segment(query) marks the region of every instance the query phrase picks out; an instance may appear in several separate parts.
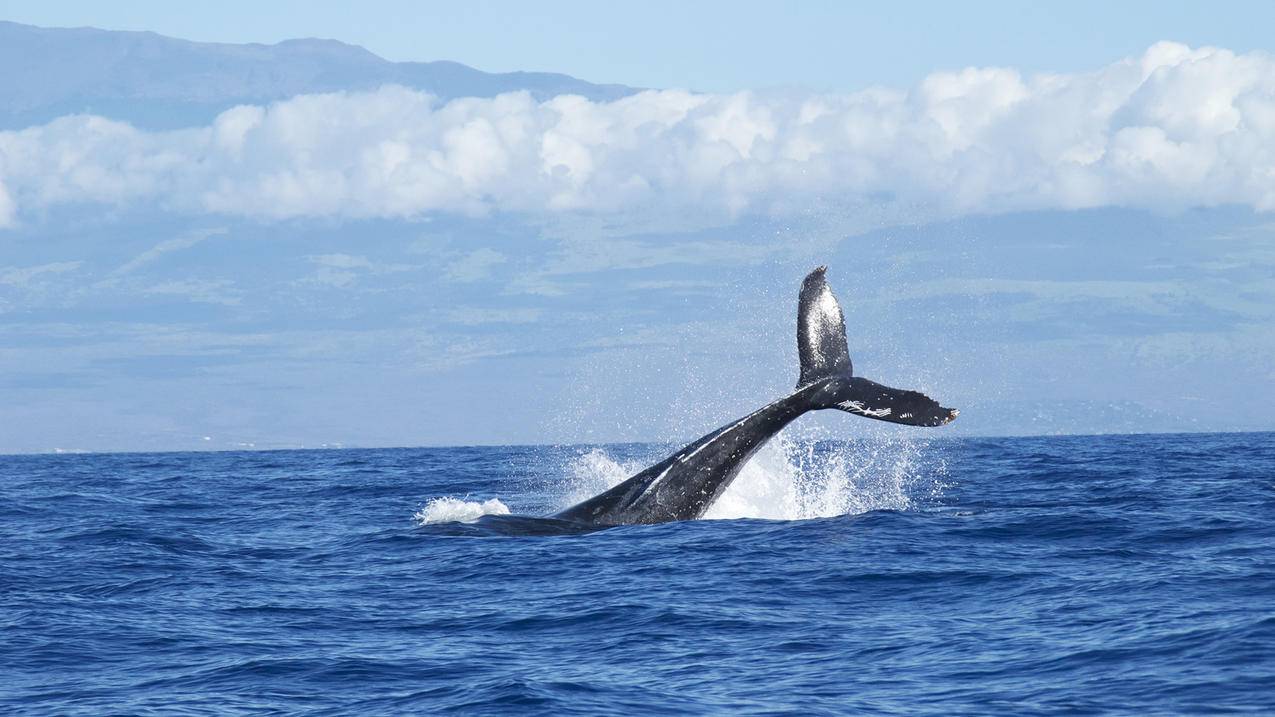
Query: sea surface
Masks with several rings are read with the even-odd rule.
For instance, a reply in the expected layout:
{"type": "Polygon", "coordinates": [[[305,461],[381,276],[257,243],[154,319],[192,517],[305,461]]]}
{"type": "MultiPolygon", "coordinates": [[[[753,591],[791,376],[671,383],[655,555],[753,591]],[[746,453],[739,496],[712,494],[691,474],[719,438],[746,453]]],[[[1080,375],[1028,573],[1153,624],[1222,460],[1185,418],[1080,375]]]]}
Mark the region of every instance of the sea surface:
{"type": "Polygon", "coordinates": [[[543,515],[615,483],[669,449],[659,445],[0,456],[0,714],[475,714],[636,715],[659,714],[1275,714],[1275,434],[1160,435],[918,440],[905,430],[846,442],[780,440],[760,454],[704,521],[591,530],[517,515],[543,515]]]}

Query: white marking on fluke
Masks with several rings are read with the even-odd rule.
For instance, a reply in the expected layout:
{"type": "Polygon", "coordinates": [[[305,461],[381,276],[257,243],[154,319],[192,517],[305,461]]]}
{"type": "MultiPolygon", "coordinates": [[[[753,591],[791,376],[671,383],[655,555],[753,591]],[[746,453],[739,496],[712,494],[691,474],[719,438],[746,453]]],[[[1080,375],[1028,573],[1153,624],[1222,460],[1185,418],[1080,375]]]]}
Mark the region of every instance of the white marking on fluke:
{"type": "Polygon", "coordinates": [[[837,405],[845,410],[865,416],[881,418],[891,415],[892,409],[888,407],[877,409],[871,409],[866,407],[862,402],[853,400],[845,400],[837,405]]]}

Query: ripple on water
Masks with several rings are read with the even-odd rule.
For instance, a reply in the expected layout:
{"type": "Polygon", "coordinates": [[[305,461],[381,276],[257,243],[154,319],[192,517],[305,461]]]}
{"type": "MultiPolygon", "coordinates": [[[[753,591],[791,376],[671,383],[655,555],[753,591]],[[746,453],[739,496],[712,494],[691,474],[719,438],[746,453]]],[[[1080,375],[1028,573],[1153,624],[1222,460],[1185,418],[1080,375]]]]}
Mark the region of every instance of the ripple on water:
{"type": "Polygon", "coordinates": [[[1275,435],[1158,436],[831,442],[783,440],[761,453],[704,522],[599,529],[541,517],[617,483],[664,452],[661,446],[429,449],[0,458],[0,664],[5,665],[0,711],[19,714],[238,713],[684,714],[689,713],[1189,713],[1268,710],[1275,677],[1275,623],[1268,596],[1275,594],[1275,435]]]}

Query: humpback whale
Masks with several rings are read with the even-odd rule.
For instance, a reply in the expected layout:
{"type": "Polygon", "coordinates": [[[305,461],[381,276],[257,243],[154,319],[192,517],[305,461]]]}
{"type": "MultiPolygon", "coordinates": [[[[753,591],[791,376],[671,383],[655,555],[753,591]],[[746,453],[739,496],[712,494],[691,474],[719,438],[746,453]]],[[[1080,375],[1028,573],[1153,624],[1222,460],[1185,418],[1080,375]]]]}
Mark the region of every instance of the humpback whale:
{"type": "Polygon", "coordinates": [[[826,267],[818,267],[805,277],[799,294],[797,332],[800,368],[796,391],[704,436],[607,491],[557,513],[553,518],[597,525],[646,524],[700,518],[731,483],[751,457],[774,435],[801,415],[813,410],[834,409],[878,420],[916,426],[939,426],[953,421],[960,412],[943,406],[921,393],[888,387],[853,375],[842,310],[826,280],[826,267]]]}

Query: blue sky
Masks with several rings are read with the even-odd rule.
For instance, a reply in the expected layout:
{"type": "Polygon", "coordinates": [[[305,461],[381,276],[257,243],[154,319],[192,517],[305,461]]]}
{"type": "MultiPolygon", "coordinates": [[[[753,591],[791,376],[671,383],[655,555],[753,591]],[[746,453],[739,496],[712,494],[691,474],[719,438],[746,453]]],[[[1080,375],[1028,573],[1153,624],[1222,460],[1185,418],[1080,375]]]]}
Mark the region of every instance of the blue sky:
{"type": "Polygon", "coordinates": [[[456,60],[487,71],[540,70],[562,72],[596,82],[614,82],[646,87],[725,91],[794,85],[823,90],[852,90],[875,84],[907,87],[934,70],[978,66],[1013,66],[1027,73],[1093,70],[1117,58],[1137,54],[1160,39],[1195,45],[1216,45],[1239,51],[1271,48],[1269,28],[1275,25],[1275,4],[1240,0],[1220,5],[1202,2],[1107,2],[1088,0],[1064,3],[1000,2],[721,2],[425,2],[372,0],[365,2],[243,1],[198,4],[136,0],[124,3],[0,0],[0,18],[46,26],[149,30],[191,40],[271,43],[295,37],[334,38],[363,46],[394,61],[456,60]]]}
{"type": "MultiPolygon", "coordinates": [[[[1273,429],[1275,386],[1275,61],[1256,35],[1271,11],[1257,6],[1240,20],[1192,6],[1079,4],[1058,18],[1042,5],[983,5],[956,13],[809,4],[790,14],[735,4],[599,12],[586,5],[486,6],[463,13],[408,4],[313,5],[221,6],[217,13],[157,4],[6,4],[0,19],[43,25],[91,25],[237,43],[316,35],[362,44],[393,60],[457,59],[487,70],[541,69],[662,89],[625,96],[544,96],[526,92],[441,99],[409,86],[367,86],[290,97],[273,78],[355,76],[360,58],[339,52],[314,71],[315,44],[247,68],[266,100],[237,99],[238,78],[208,80],[209,63],[170,43],[118,51],[76,34],[84,49],[154,57],[150,64],[86,82],[73,52],[36,66],[48,75],[0,80],[3,101],[30,108],[29,119],[0,133],[0,452],[679,440],[715,427],[792,388],[796,287],[809,268],[824,263],[846,309],[856,372],[885,383],[924,390],[963,411],[948,435],[1273,429]],[[130,123],[178,107],[188,88],[203,105],[177,123],[130,123]]],[[[802,424],[838,436],[907,429],[836,415],[802,424]]]]}

